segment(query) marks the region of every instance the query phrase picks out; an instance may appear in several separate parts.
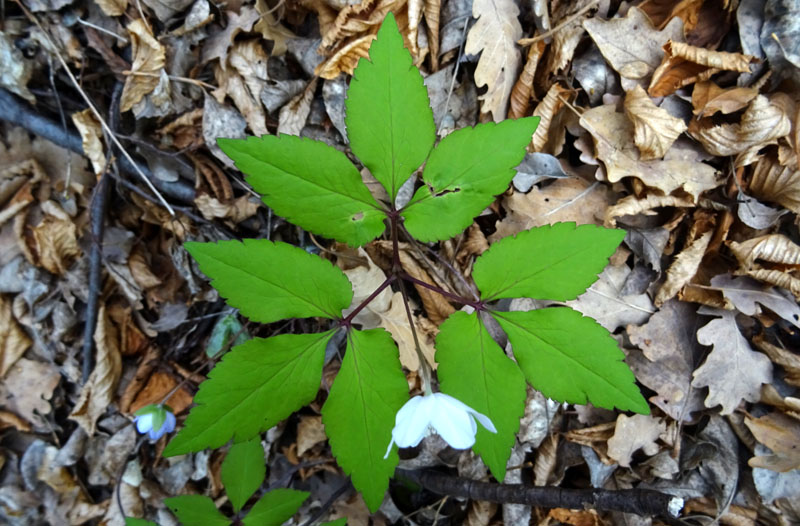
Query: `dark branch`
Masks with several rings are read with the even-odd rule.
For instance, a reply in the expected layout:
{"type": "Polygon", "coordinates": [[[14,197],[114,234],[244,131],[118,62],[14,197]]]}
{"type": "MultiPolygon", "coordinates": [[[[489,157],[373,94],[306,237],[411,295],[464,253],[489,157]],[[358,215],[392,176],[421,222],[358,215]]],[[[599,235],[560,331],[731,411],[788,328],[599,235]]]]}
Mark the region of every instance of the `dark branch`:
{"type": "MultiPolygon", "coordinates": [[[[42,137],[61,147],[83,155],[82,143],[80,137],[77,133],[66,130],[58,123],[39,114],[37,110],[0,87],[0,119],[24,128],[34,134],[42,137]]],[[[138,166],[157,189],[166,195],[180,202],[187,203],[193,203],[195,195],[194,187],[184,181],[166,182],[154,176],[144,163],[138,166]]],[[[134,166],[124,157],[119,157],[118,162],[122,170],[131,174],[137,174],[134,166]]]]}
{"type": "Polygon", "coordinates": [[[522,504],[536,507],[578,509],[590,508],[608,511],[617,511],[645,516],[656,516],[672,519],[676,517],[683,505],[683,500],[668,494],[646,489],[615,490],[593,489],[568,489],[556,487],[540,487],[515,484],[504,484],[483,482],[451,476],[432,471],[420,471],[397,468],[394,476],[404,477],[435,493],[484,501],[508,504],[522,504]]]}

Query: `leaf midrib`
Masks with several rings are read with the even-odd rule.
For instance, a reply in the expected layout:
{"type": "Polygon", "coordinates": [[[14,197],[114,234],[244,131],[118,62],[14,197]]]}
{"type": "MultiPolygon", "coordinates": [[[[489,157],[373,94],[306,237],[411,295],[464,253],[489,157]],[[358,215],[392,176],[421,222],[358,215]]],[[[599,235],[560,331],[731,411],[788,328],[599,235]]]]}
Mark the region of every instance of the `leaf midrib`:
{"type": "MultiPolygon", "coordinates": [[[[300,300],[304,303],[325,314],[332,319],[336,318],[338,314],[328,312],[327,309],[315,304],[310,300],[299,295],[280,284],[268,280],[261,276],[253,274],[239,267],[233,265],[224,260],[217,258],[215,255],[207,253],[207,257],[224,266],[237,272],[256,279],[265,284],[274,286],[274,287],[284,291],[289,294],[294,298],[300,300]]],[[[219,279],[213,279],[214,283],[219,279]]]]}
{"type": "MultiPolygon", "coordinates": [[[[587,366],[568,354],[562,351],[557,347],[540,337],[530,330],[522,325],[504,316],[501,312],[494,311],[490,313],[495,318],[499,317],[523,331],[529,334],[535,339],[551,349],[557,352],[558,355],[566,358],[577,365],[582,369],[588,372],[591,376],[595,377],[608,386],[615,392],[619,393],[627,400],[636,406],[637,400],[632,399],[604,376],[597,373],[587,366]]],[[[589,394],[585,389],[581,388],[581,391],[585,394],[588,401],[591,402],[589,394]]]]}
{"type": "MultiPolygon", "coordinates": [[[[500,294],[502,294],[510,289],[534,278],[540,274],[549,270],[553,267],[558,265],[569,259],[577,256],[583,252],[590,250],[592,246],[583,246],[575,252],[569,254],[547,266],[531,274],[526,275],[525,277],[511,283],[507,286],[499,290],[483,301],[492,301],[498,298],[500,294]]],[[[534,298],[537,299],[551,299],[549,298],[534,298]]],[[[578,230],[576,228],[573,232],[578,230]]]]}
{"type": "MultiPolygon", "coordinates": [[[[283,168],[257,157],[246,151],[239,152],[245,156],[258,163],[266,165],[287,176],[295,178],[317,188],[349,199],[356,202],[362,203],[370,207],[382,212],[383,210],[377,203],[371,202],[363,198],[346,193],[344,193],[341,189],[328,187],[315,180],[308,179],[300,175],[288,171],[283,168]]],[[[252,175],[249,177],[258,177],[252,175]]]]}
{"type": "MultiPolygon", "coordinates": [[[[318,344],[320,340],[330,336],[334,331],[328,331],[325,333],[320,333],[320,338],[314,340],[298,353],[295,359],[285,362],[276,370],[274,374],[264,379],[264,381],[255,388],[250,391],[246,396],[230,407],[225,412],[225,416],[237,410],[254,396],[262,391],[267,383],[274,378],[276,374],[280,373],[290,367],[295,367],[301,357],[306,355],[312,347],[318,344]]],[[[199,442],[202,444],[201,438],[207,435],[221,424],[227,424],[226,417],[218,418],[207,427],[199,434],[195,436],[193,441],[188,442],[192,448],[194,443],[199,442]]],[[[292,375],[284,375],[285,379],[292,375]]],[[[235,432],[230,436],[236,436],[235,432]]],[[[203,406],[208,406],[208,404],[203,404],[203,406]]]]}

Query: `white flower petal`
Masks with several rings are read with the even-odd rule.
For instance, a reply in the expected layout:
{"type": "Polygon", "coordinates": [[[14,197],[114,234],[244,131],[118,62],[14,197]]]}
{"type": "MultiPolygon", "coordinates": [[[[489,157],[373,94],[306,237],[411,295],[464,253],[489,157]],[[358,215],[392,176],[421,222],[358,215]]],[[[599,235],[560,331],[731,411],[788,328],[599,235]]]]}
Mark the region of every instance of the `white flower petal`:
{"type": "Polygon", "coordinates": [[[431,423],[439,435],[452,447],[458,449],[465,449],[470,447],[474,444],[475,440],[476,425],[471,415],[456,404],[448,403],[440,398],[435,405],[432,415],[431,423]]]}
{"type": "MultiPolygon", "coordinates": [[[[479,412],[455,398],[449,395],[442,393],[436,393],[435,396],[439,397],[442,403],[448,404],[452,406],[453,410],[462,410],[471,414],[489,431],[495,433],[497,432],[496,428],[487,416],[479,412]]],[[[477,432],[477,428],[475,425],[475,432],[477,432]]]]}
{"type": "Polygon", "coordinates": [[[395,444],[394,439],[393,437],[389,445],[383,458],[386,459],[387,459],[391,451],[394,444],[395,444]]]}
{"type": "Polygon", "coordinates": [[[401,448],[408,447],[413,447],[419,444],[424,437],[431,420],[432,400],[425,396],[419,396],[411,399],[401,408],[396,417],[396,424],[392,432],[393,441],[401,448]]]}
{"type": "Polygon", "coordinates": [[[470,413],[479,421],[484,428],[493,433],[497,433],[497,430],[491,420],[487,416],[472,409],[470,409],[470,413]]]}

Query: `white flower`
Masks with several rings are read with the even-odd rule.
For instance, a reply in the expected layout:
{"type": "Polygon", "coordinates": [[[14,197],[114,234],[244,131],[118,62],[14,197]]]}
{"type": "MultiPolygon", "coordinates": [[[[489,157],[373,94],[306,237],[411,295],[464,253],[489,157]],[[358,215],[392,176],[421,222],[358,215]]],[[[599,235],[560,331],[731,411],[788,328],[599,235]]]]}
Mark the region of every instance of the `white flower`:
{"type": "Polygon", "coordinates": [[[497,433],[496,428],[488,417],[476,411],[455,398],[443,393],[434,393],[423,396],[413,397],[398,411],[394,428],[392,432],[392,438],[384,458],[388,457],[393,444],[397,444],[399,448],[413,447],[419,444],[424,437],[434,431],[440,435],[451,447],[458,449],[470,448],[474,443],[477,430],[476,418],[489,432],[497,433]]]}
{"type": "Polygon", "coordinates": [[[176,419],[171,410],[163,405],[158,405],[152,404],[142,408],[136,412],[134,421],[138,432],[143,434],[147,433],[151,440],[157,440],[165,434],[174,431],[176,423],[176,419]]]}

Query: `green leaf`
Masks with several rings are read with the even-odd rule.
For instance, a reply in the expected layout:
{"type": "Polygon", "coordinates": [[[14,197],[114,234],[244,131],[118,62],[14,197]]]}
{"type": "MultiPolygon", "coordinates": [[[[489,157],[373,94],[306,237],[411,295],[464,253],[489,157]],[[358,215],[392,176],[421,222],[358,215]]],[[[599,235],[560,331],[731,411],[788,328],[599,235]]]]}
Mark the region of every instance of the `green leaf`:
{"type": "Polygon", "coordinates": [[[264,494],[256,503],[242,521],[245,526],[280,526],[295,514],[305,500],[309,497],[310,493],[291,489],[275,489],[264,494]]]}
{"type": "Polygon", "coordinates": [[[322,409],[323,421],[332,451],[342,469],[350,476],[356,489],[360,491],[369,509],[374,512],[380,506],[389,483],[389,479],[399,461],[396,451],[392,451],[387,459],[383,458],[391,440],[391,433],[397,412],[408,399],[408,385],[399,361],[397,347],[388,332],[381,328],[365,331],[351,330],[348,335],[348,345],[340,370],[332,386],[327,400],[322,409]]]}
{"type": "Polygon", "coordinates": [[[608,332],[593,320],[567,307],[558,307],[522,312],[491,312],[507,334],[512,345],[514,355],[528,382],[547,397],[575,404],[585,404],[589,401],[596,406],[611,409],[629,410],[644,414],[649,414],[649,407],[635,383],[634,376],[624,362],[624,355],[608,332]]]}
{"type": "Polygon", "coordinates": [[[505,478],[506,465],[524,412],[526,393],[525,379],[519,368],[493,340],[476,313],[455,312],[441,326],[436,339],[436,360],[439,365],[437,371],[442,391],[460,400],[474,409],[488,416],[497,429],[497,433],[491,433],[479,425],[473,448],[490,468],[495,478],[501,481],[505,478]]]}
{"type": "Polygon", "coordinates": [[[385,213],[363,183],[359,172],[344,154],[322,142],[287,135],[265,136],[242,139],[218,139],[217,143],[226,155],[235,161],[237,168],[247,175],[246,180],[262,196],[262,200],[279,215],[311,232],[355,246],[363,245],[383,233],[385,213]]]}
{"type": "Polygon", "coordinates": [[[521,162],[539,121],[538,116],[514,120],[507,120],[500,123],[485,123],[455,131],[443,139],[430,155],[422,175],[425,185],[420,187],[402,213],[407,230],[418,240],[428,242],[447,239],[460,233],[471,224],[472,220],[492,202],[495,195],[504,192],[515,174],[514,168],[521,162]]]}
{"type": "Polygon", "coordinates": [[[251,338],[250,334],[243,327],[236,315],[230,314],[221,318],[215,325],[206,347],[206,355],[211,358],[215,356],[224,349],[233,347],[242,344],[251,338]],[[235,337],[234,342],[229,341],[235,337]]]}
{"type": "Polygon", "coordinates": [[[345,517],[341,517],[341,518],[330,521],[325,522],[320,526],[345,526],[347,523],[347,518],[345,517]]]}
{"type": "Polygon", "coordinates": [[[561,301],[572,300],[585,291],[596,279],[608,263],[608,259],[614,252],[625,236],[625,230],[609,229],[593,225],[576,226],[572,221],[533,228],[503,239],[494,244],[475,261],[473,277],[485,302],[505,298],[525,297],[561,301]]]}
{"type": "Polygon", "coordinates": [[[426,89],[419,71],[413,66],[410,54],[405,48],[393,14],[388,13],[369,51],[370,59],[362,58],[354,72],[349,88],[346,103],[346,127],[352,150],[376,178],[386,189],[393,202],[399,188],[425,160],[435,141],[435,126],[426,89]]]}
{"type": "Polygon", "coordinates": [[[233,445],[226,455],[221,468],[221,478],[227,494],[233,506],[235,512],[239,511],[253,494],[263,483],[266,472],[264,453],[259,437],[233,445]]]}
{"type": "Polygon", "coordinates": [[[159,526],[155,522],[137,518],[125,517],[125,526],[159,526]]]}
{"type": "Polygon", "coordinates": [[[349,307],[352,297],[352,287],[343,272],[325,260],[286,243],[252,239],[242,241],[223,241],[216,243],[187,242],[184,246],[197,261],[201,270],[212,280],[211,284],[226,299],[228,304],[238,309],[246,316],[254,321],[268,323],[287,318],[320,317],[335,318],[340,317],[342,309],[349,307]]]}
{"type": "Polygon", "coordinates": [[[167,446],[163,454],[167,457],[220,446],[232,438],[237,442],[245,441],[270,428],[315,398],[319,388],[326,345],[335,331],[319,334],[285,334],[265,339],[255,338],[235,348],[224,356],[201,385],[194,399],[195,404],[186,420],[184,427],[167,446]]]}
{"type": "Polygon", "coordinates": [[[182,526],[229,526],[232,522],[222,514],[216,507],[213,501],[208,497],[201,495],[184,495],[165,499],[164,502],[171,511],[177,516],[179,521],[182,526]]]}

